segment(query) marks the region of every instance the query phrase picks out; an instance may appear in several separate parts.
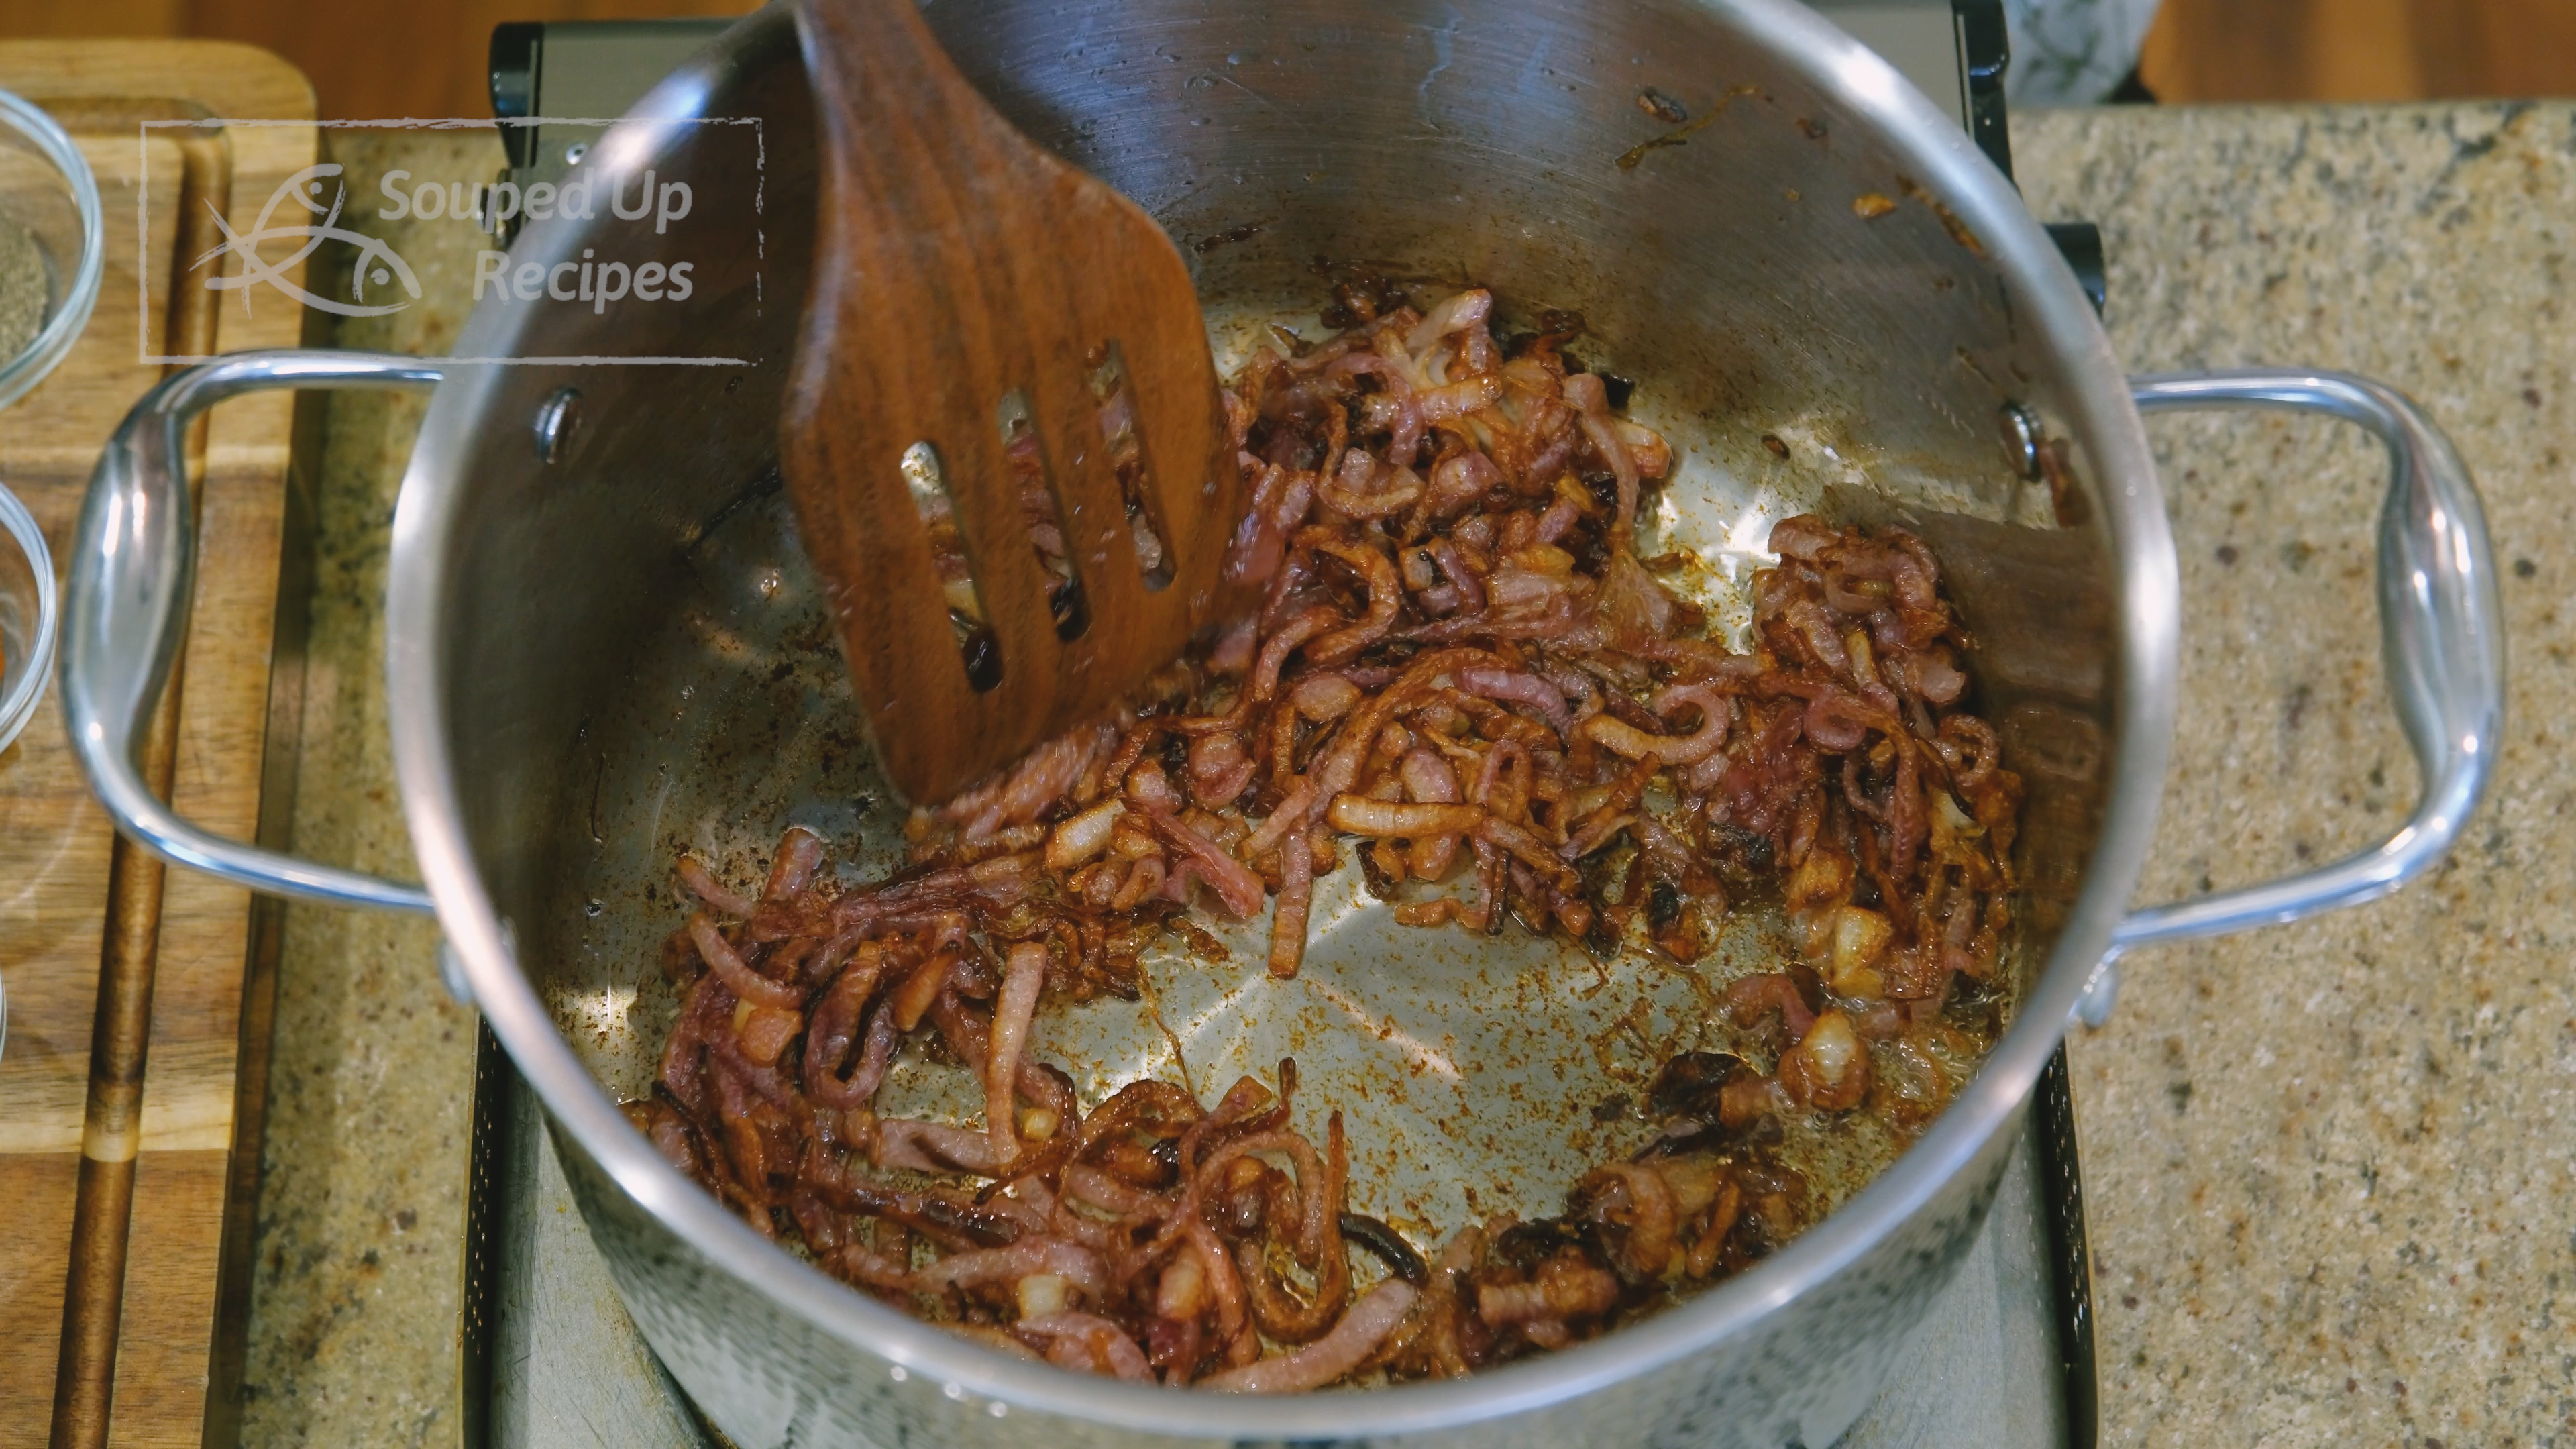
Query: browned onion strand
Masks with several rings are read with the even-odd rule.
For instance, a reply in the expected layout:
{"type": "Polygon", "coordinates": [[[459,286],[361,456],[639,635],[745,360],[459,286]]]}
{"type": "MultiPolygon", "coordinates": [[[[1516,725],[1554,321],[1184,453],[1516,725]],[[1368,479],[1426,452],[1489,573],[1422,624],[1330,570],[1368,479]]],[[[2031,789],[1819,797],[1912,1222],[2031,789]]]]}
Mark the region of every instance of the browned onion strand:
{"type": "MultiPolygon", "coordinates": [[[[1751,654],[1709,640],[1706,615],[1659,580],[1688,559],[1640,560],[1633,545],[1640,501],[1672,468],[1672,448],[1611,405],[1612,389],[1565,354],[1580,320],[1547,313],[1533,336],[1498,341],[1486,292],[1458,292],[1421,313],[1387,285],[1362,280],[1337,290],[1341,333],[1316,346],[1259,350],[1225,393],[1250,503],[1226,563],[1263,605],[1146,688],[1119,717],[1080,728],[908,825],[913,864],[884,883],[844,888],[824,869],[821,837],[790,829],[753,897],[683,856],[677,876],[697,905],[665,955],[683,995],[654,1095],[628,1110],[664,1157],[750,1220],[856,1286],[980,1341],[1062,1367],[1140,1381],[1263,1393],[1458,1373],[1595,1336],[1774,1251],[1823,1210],[1783,1136],[1879,1123],[1901,1140],[1935,1115],[1997,1030],[2020,788],[1993,728],[1967,711],[1966,643],[1929,550],[1910,534],[1784,519],[1753,590],[1751,654]],[[1789,959],[1701,991],[1711,1033],[1736,1049],[1672,1055],[1641,1103],[1652,1137],[1574,1183],[1561,1218],[1469,1224],[1433,1256],[1355,1211],[1341,1114],[1330,1112],[1322,1150],[1295,1128],[1296,1064],[1235,1083],[1212,1109],[1165,1082],[1133,1082],[1087,1112],[1043,1052],[1042,1002],[1141,996],[1140,954],[1205,908],[1240,922],[1270,906],[1269,972],[1298,972],[1317,878],[1353,867],[1406,925],[1520,929],[1693,966],[1736,901],[1780,904],[1789,959]],[[984,1088],[980,1125],[879,1117],[876,1094],[903,1039],[930,1036],[984,1088]]],[[[1031,506],[1042,561],[1062,555],[1054,517],[1031,506]]]]}

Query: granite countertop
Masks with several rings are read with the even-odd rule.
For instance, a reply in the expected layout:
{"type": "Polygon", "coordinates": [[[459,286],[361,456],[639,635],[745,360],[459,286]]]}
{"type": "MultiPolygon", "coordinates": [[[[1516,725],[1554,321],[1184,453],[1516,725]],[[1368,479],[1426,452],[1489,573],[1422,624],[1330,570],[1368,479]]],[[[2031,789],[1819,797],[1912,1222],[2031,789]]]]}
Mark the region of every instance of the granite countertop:
{"type": "MultiPolygon", "coordinates": [[[[2094,1260],[2106,1444],[2543,1444],[2576,1435],[2576,1169],[2560,1119],[2576,1102],[2576,884],[2576,771],[2552,745],[2555,706],[2576,698],[2559,612],[2576,606],[2576,545],[2555,486],[2576,438],[2576,337],[2559,317],[2576,205],[2576,106],[2462,104],[2403,108],[2139,109],[2024,114],[2013,123],[2020,176],[2037,215],[2100,222],[2110,262],[2110,335],[2136,370],[2284,362],[2364,371],[2414,394],[2453,435],[2483,490],[2503,575],[2514,684],[2494,792],[2451,861],[2401,896],[2320,922],[2130,956],[2116,1014],[2071,1045],[2094,1260]]],[[[245,1442],[402,1445],[459,1443],[457,1320],[472,1023],[438,988],[431,928],[292,908],[283,963],[248,1366],[245,1442]]],[[[2186,598],[2180,730],[2142,903],[2264,878],[2374,841],[2411,807],[2417,776],[2384,698],[2371,570],[2384,467],[2372,446],[2326,423],[2233,416],[2154,421],[2186,598]]],[[[416,398],[343,395],[331,401],[297,843],[311,854],[399,871],[406,853],[386,756],[379,633],[385,527],[420,408],[416,398]]],[[[395,166],[426,175],[489,173],[499,156],[488,134],[332,132],[329,146],[359,195],[395,166]]],[[[437,352],[461,319],[428,306],[343,327],[340,344],[437,352]]],[[[427,228],[391,237],[416,267],[470,268],[471,233],[427,228]]]]}
{"type": "MultiPolygon", "coordinates": [[[[2576,107],[2480,104],[2427,107],[2064,112],[2017,122],[2018,166],[2038,214],[2099,219],[2110,260],[2110,335],[2136,370],[2284,362],[2365,372],[2413,394],[2450,433],[2480,483],[2501,569],[2512,687],[2492,794],[2438,873],[2390,899],[2322,921],[2129,957],[2117,1014],[2071,1047],[2096,1270],[2106,1443],[2554,1444],[2576,1434],[2576,1178],[2564,1119],[2576,1102],[2575,778],[2554,715],[2576,695],[2561,613],[2576,604],[2576,543],[2564,505],[2565,450],[2576,447],[2576,340],[2560,316],[2576,222],[2576,107]]],[[[2185,608],[2180,727],[2142,902],[2258,879],[2375,842],[2413,805],[2416,772],[2385,701],[2371,579],[2384,463],[2345,429],[2240,416],[2151,422],[2179,550],[2185,608]]]]}
{"type": "MultiPolygon", "coordinates": [[[[281,946],[240,1436],[244,1445],[401,1446],[462,1444],[458,1340],[470,1114],[477,1035],[475,1016],[441,987],[433,922],[388,914],[290,906],[281,946]]],[[[427,402],[419,393],[330,393],[316,498],[314,584],[293,834],[298,852],[399,878],[417,879],[390,765],[382,626],[389,527],[401,477],[427,402]]],[[[429,355],[448,353],[463,319],[452,276],[471,273],[475,233],[451,224],[380,221],[373,206],[353,208],[346,225],[386,240],[419,274],[427,302],[385,316],[343,320],[331,345],[429,355]]],[[[374,199],[388,170],[439,178],[497,174],[505,158],[492,131],[323,131],[328,158],[343,165],[349,195],[374,199]]],[[[346,255],[314,263],[346,270],[346,255]]]]}

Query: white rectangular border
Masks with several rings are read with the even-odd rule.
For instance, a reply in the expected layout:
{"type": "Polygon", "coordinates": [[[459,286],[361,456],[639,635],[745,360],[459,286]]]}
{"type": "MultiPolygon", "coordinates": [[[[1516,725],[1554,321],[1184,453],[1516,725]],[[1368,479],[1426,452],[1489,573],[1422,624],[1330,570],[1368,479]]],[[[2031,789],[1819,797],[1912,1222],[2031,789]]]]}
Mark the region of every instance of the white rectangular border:
{"type": "MultiPolygon", "coordinates": [[[[213,361],[217,355],[169,355],[152,352],[151,266],[142,260],[153,256],[149,240],[149,136],[153,130],[299,127],[317,129],[493,129],[555,125],[609,127],[623,118],[554,117],[496,118],[408,118],[389,120],[331,120],[204,117],[144,120],[138,123],[137,219],[138,235],[138,362],[146,366],[191,365],[213,361]]],[[[758,364],[742,358],[671,356],[562,356],[492,357],[424,356],[416,360],[433,365],[658,365],[751,367],[758,364]]],[[[654,124],[749,125],[755,132],[755,288],[760,290],[759,262],[765,262],[765,229],[759,222],[765,215],[765,127],[760,117],[654,117],[654,124]]]]}

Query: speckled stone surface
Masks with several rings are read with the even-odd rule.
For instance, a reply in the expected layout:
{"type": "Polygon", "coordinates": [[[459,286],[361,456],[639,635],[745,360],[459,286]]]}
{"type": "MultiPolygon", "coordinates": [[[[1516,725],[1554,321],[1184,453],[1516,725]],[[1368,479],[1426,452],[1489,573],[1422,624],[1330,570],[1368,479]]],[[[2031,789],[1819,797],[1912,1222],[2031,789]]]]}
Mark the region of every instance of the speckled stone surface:
{"type": "MultiPolygon", "coordinates": [[[[281,958],[245,1384],[244,1445],[441,1446],[460,1444],[457,1335],[475,1018],[439,985],[435,926],[421,919],[290,906],[281,958]]],[[[404,879],[418,878],[394,792],[383,680],[382,614],[388,529],[403,469],[425,405],[421,394],[331,394],[316,506],[315,577],[294,841],[300,853],[404,879]]],[[[343,320],[335,345],[433,355],[449,351],[462,317],[456,275],[470,276],[477,234],[458,222],[379,221],[381,173],[404,168],[423,178],[491,177],[503,162],[492,132],[325,132],[330,158],[345,165],[350,204],[341,225],[387,240],[418,274],[424,300],[387,316],[343,320]]],[[[346,251],[316,259],[336,284],[350,262],[346,251]]]]}
{"type": "MultiPolygon", "coordinates": [[[[2566,524],[2563,451],[2576,451],[2576,340],[2559,314],[2576,211],[2576,108],[2464,105],[2417,109],[2131,110],[2024,114],[2015,121],[2017,160],[2035,212],[2103,223],[2111,262],[2111,334],[2136,369],[2292,362],[2370,372],[2414,393],[2453,434],[2484,488],[2501,561],[2515,686],[2495,793],[2454,863],[2409,893],[2326,922],[2132,956],[2116,1017],[2073,1047],[2098,1280],[2105,1443],[2120,1445],[2576,1445],[2576,1034],[2576,816],[2557,712],[2576,697],[2561,610],[2576,611],[2576,533],[2566,524]]],[[[427,927],[296,911],[283,964],[246,1443],[456,1443],[456,1287],[472,1035],[436,987],[427,927]]],[[[2375,840],[2411,804],[2415,769],[2383,701],[2371,573],[2382,464],[2367,446],[2327,425],[2237,417],[2153,422],[2180,549],[2186,613],[2181,732],[2142,902],[2259,878],[2375,840]]],[[[419,411],[411,399],[334,402],[298,831],[309,852],[397,870],[406,853],[391,790],[379,690],[383,530],[419,411]]],[[[363,195],[394,165],[429,176],[487,137],[413,133],[333,145],[363,195]]],[[[429,306],[342,331],[344,344],[434,351],[460,319],[429,306]]],[[[397,243],[414,265],[470,266],[471,238],[446,228],[397,243]]]]}
{"type": "MultiPolygon", "coordinates": [[[[2440,873],[2399,896],[2325,921],[2129,957],[2116,1017],[2072,1048],[2097,1278],[2105,1443],[2127,1445],[2576,1445],[2576,968],[2576,817],[2563,714],[2576,698],[2564,618],[2576,604],[2576,532],[2569,527],[2566,454],[2576,451],[2576,343],[2563,316],[2576,220],[2576,108],[2464,105],[2422,109],[2138,110],[2031,114],[2016,121],[2019,171],[2038,215],[2097,219],[2107,231],[2111,336],[2136,370],[2285,362],[2364,371],[2412,393],[2452,435],[2482,486],[2501,567],[2512,685],[2493,795],[2440,873]]],[[[2236,416],[2151,422],[2176,531],[2185,604],[2180,729],[2142,902],[2258,879],[2374,841],[2412,806],[2417,774],[2384,702],[2371,577],[2383,464],[2335,426],[2236,416]]]]}

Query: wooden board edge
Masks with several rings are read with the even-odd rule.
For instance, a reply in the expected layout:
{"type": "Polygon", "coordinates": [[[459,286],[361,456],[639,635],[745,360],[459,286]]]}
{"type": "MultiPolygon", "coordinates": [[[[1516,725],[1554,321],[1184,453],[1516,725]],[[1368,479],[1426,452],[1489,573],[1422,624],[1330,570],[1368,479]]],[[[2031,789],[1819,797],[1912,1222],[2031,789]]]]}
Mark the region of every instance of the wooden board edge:
{"type": "Polygon", "coordinates": [[[288,60],[258,46],[228,40],[143,38],[139,39],[0,39],[0,68],[29,75],[12,88],[33,101],[110,96],[184,101],[208,117],[314,122],[319,114],[312,82],[288,60]]]}
{"type": "MultiPolygon", "coordinates": [[[[210,1449],[229,1449],[240,1442],[257,1205],[262,1181],[266,1105],[274,1023],[276,975],[282,948],[287,903],[277,897],[253,896],[239,1021],[232,1136],[216,1269],[215,1300],[201,1442],[210,1449]]],[[[263,748],[257,844],[282,851],[291,844],[302,738],[320,459],[327,414],[324,394],[308,393],[298,397],[287,472],[277,604],[272,632],[268,714],[263,748]]]]}
{"type": "MultiPolygon", "coordinates": [[[[118,1380],[134,1367],[121,1344],[128,1298],[161,1285],[131,1282],[125,1270],[141,1207],[135,1199],[153,983],[167,923],[162,912],[166,878],[158,862],[120,838],[110,876],[111,938],[104,944],[85,1142],[105,1145],[82,1160],[53,1417],[56,1444],[104,1445],[111,1435],[118,1380]]],[[[216,128],[190,134],[188,197],[210,199],[241,231],[251,227],[266,190],[318,156],[311,87],[291,66],[255,48],[223,44],[135,42],[49,54],[42,43],[0,44],[0,69],[53,60],[61,84],[115,79],[149,105],[151,90],[167,90],[183,111],[291,124],[216,128]],[[221,61],[245,62],[247,75],[219,76],[221,61]],[[248,180],[263,194],[243,195],[248,180]]],[[[276,913],[241,903],[242,993],[237,999],[231,1132],[217,1215],[204,1354],[207,1393],[190,1406],[198,1430],[221,1427],[238,1398],[238,1345],[228,1354],[223,1327],[230,1304],[246,1308],[239,1270],[225,1274],[227,1256],[246,1267],[271,1009],[276,913]]],[[[209,293],[187,294],[173,276],[162,300],[167,350],[180,354],[217,352],[225,319],[209,293]]],[[[186,661],[183,654],[158,714],[144,764],[157,787],[184,796],[195,793],[176,772],[186,661]]],[[[272,437],[285,432],[283,417],[254,419],[243,414],[293,406],[288,398],[246,403],[226,424],[210,418],[198,431],[191,472],[203,467],[209,436],[236,437],[244,423],[265,422],[272,437]]],[[[297,340],[300,308],[270,308],[245,320],[243,343],[289,345],[297,340]]],[[[273,724],[281,708],[273,647],[263,685],[268,707],[253,729],[273,724]]],[[[270,753],[262,730],[254,801],[271,778],[270,753]]],[[[24,87],[29,93],[62,95],[58,85],[24,87]]],[[[281,493],[291,456],[276,458],[281,493]]],[[[271,613],[271,631],[296,622],[271,613]]]]}

